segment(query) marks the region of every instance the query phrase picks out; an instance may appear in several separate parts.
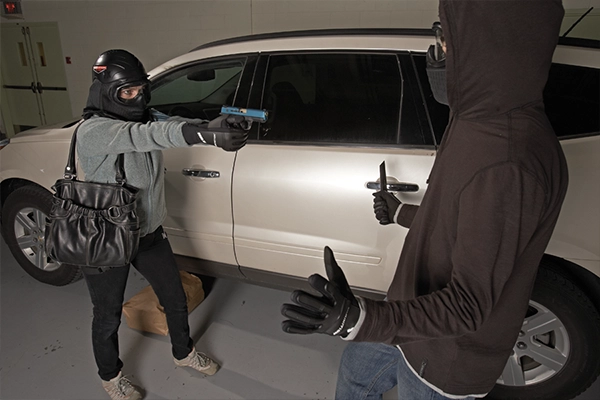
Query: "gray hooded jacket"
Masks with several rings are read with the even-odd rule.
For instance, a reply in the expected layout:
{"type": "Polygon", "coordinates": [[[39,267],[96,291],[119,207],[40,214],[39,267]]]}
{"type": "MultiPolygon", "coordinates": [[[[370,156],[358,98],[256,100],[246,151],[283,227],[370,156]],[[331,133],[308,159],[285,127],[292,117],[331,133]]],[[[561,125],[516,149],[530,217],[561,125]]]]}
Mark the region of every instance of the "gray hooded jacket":
{"type": "Polygon", "coordinates": [[[164,195],[164,172],[163,159],[161,150],[178,147],[188,147],[181,130],[184,121],[176,120],[142,123],[124,121],[102,117],[94,116],[82,123],[77,132],[77,152],[81,168],[85,174],[85,181],[104,183],[114,183],[116,174],[116,162],[118,154],[124,153],[124,165],[127,184],[139,189],[137,209],[140,220],[140,235],[143,236],[156,230],[162,223],[166,215],[166,207],[164,195]]]}

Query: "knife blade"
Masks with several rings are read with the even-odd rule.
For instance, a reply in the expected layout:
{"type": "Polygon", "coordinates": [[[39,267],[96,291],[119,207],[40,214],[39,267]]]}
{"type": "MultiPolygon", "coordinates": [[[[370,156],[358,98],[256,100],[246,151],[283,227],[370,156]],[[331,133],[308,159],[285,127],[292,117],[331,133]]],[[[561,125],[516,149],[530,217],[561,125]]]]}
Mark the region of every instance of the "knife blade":
{"type": "Polygon", "coordinates": [[[379,168],[380,176],[380,191],[387,191],[387,179],[385,161],[384,161],[380,164],[379,168]]]}

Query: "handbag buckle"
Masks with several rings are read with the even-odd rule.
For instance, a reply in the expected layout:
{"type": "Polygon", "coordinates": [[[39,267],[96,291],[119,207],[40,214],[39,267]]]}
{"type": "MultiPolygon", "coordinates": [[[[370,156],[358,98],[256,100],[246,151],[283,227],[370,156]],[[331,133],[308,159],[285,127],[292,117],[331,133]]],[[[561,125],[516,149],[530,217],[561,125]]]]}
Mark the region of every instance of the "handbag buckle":
{"type": "Polygon", "coordinates": [[[113,218],[117,218],[121,216],[121,211],[120,207],[116,206],[112,206],[108,208],[107,213],[109,217],[113,218]]]}
{"type": "Polygon", "coordinates": [[[74,180],[76,178],[76,174],[70,171],[74,168],[71,168],[68,164],[64,172],[64,179],[70,180],[74,180]]]}

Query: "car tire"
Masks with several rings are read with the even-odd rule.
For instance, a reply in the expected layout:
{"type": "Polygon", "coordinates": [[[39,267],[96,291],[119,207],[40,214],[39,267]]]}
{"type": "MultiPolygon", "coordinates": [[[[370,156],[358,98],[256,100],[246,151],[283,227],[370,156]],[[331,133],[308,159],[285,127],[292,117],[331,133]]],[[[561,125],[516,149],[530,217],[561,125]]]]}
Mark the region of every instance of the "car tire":
{"type": "Polygon", "coordinates": [[[542,261],[536,281],[524,327],[516,343],[506,369],[496,385],[486,398],[490,399],[539,400],[562,399],[572,399],[586,390],[596,380],[600,371],[600,315],[588,297],[568,278],[545,267],[542,261]],[[556,360],[554,367],[547,362],[537,363],[542,360],[541,354],[556,360]],[[509,384],[503,384],[505,378],[512,379],[520,373],[520,382],[514,381],[509,384]],[[543,329],[535,336],[532,327],[543,329]],[[513,366],[512,375],[508,371],[509,364],[513,366]]]}
{"type": "Polygon", "coordinates": [[[2,235],[13,256],[20,266],[31,276],[41,282],[56,286],[63,286],[71,283],[81,278],[81,269],[77,266],[57,263],[47,257],[44,244],[45,222],[51,208],[52,200],[52,194],[39,186],[29,185],[17,189],[8,196],[2,210],[2,235]]]}

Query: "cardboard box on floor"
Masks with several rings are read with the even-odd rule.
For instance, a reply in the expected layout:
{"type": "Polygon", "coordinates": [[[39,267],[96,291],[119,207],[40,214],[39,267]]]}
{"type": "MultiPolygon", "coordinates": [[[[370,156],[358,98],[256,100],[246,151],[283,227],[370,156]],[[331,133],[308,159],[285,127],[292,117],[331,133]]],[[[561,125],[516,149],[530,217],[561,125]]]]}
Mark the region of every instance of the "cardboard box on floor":
{"type": "MultiPolygon", "coordinates": [[[[151,286],[148,286],[123,304],[123,312],[126,318],[127,325],[133,329],[164,335],[168,335],[168,328],[163,307],[159,303],[158,299],[151,286]]],[[[203,289],[202,282],[199,278],[184,271],[180,271],[180,275],[187,300],[188,314],[204,300],[205,294],[203,289]]]]}

